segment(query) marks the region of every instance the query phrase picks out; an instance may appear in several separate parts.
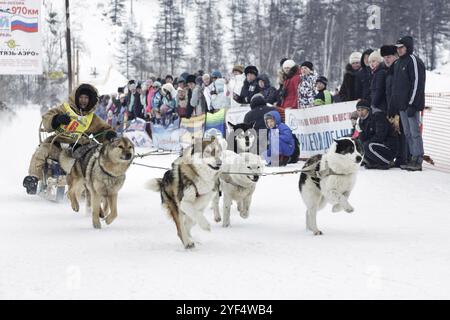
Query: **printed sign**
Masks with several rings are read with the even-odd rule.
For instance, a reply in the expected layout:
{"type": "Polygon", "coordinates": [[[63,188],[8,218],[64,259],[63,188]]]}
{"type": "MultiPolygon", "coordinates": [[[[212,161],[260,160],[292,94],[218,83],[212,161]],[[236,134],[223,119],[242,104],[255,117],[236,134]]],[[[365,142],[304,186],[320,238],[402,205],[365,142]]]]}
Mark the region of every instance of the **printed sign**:
{"type": "Polygon", "coordinates": [[[351,135],[352,130],[351,113],[356,110],[356,101],[325,105],[302,109],[286,109],[286,123],[297,136],[300,143],[300,157],[304,159],[319,154],[324,154],[336,138],[337,139],[351,135]]]}
{"type": "Polygon", "coordinates": [[[31,0],[2,0],[0,3],[0,74],[21,75],[42,74],[43,70],[41,48],[41,37],[42,33],[41,16],[41,1],[31,0]]]}

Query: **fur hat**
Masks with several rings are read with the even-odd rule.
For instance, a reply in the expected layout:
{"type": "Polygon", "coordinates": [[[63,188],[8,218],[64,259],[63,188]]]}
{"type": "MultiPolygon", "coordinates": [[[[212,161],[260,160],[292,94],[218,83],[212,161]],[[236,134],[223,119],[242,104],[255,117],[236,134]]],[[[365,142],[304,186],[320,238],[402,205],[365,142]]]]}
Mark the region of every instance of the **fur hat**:
{"type": "Polygon", "coordinates": [[[382,57],[388,56],[389,55],[393,55],[397,54],[397,49],[395,45],[383,45],[380,49],[380,53],[382,57]]]}
{"type": "Polygon", "coordinates": [[[306,67],[310,69],[312,71],[314,70],[313,63],[309,61],[306,61],[302,63],[301,66],[302,67],[306,67]]]}
{"type": "Polygon", "coordinates": [[[250,105],[251,109],[253,109],[259,106],[264,106],[266,105],[266,101],[263,95],[259,93],[257,94],[255,94],[251,99],[250,105]]]}
{"type": "Polygon", "coordinates": [[[195,83],[196,81],[196,76],[194,75],[188,75],[186,79],[186,83],[195,83]]]}
{"type": "Polygon", "coordinates": [[[168,93],[170,93],[173,99],[176,96],[177,92],[171,83],[165,83],[161,88],[162,93],[165,95],[168,93]]]}
{"type": "Polygon", "coordinates": [[[259,72],[256,66],[247,66],[244,71],[245,75],[250,74],[255,74],[253,75],[258,76],[259,72]]]}
{"type": "Polygon", "coordinates": [[[369,57],[368,62],[369,60],[369,63],[373,61],[379,62],[379,63],[383,62],[383,59],[378,50],[377,50],[373,52],[372,52],[369,57]]]}
{"type": "Polygon", "coordinates": [[[349,59],[349,63],[351,64],[355,63],[359,63],[361,62],[362,54],[359,52],[354,52],[350,55],[349,59]]]}
{"type": "Polygon", "coordinates": [[[244,72],[244,66],[242,65],[234,65],[232,71],[232,72],[237,71],[241,73],[242,75],[244,72]]]}
{"type": "Polygon", "coordinates": [[[291,69],[296,66],[296,64],[294,60],[286,60],[283,64],[283,69],[287,68],[291,69]]]}
{"type": "Polygon", "coordinates": [[[152,86],[155,88],[160,88],[162,86],[161,82],[157,81],[153,82],[152,86]]]}
{"type": "Polygon", "coordinates": [[[370,110],[371,109],[370,104],[367,100],[361,99],[363,100],[359,100],[356,106],[357,109],[366,109],[370,110]]]}

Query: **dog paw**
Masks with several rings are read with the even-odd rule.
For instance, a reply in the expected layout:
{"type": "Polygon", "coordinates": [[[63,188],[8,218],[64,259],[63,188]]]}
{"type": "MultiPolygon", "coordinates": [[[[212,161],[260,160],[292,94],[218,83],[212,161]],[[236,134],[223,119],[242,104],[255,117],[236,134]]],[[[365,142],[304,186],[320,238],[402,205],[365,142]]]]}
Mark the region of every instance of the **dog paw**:
{"type": "Polygon", "coordinates": [[[93,227],[96,229],[101,229],[101,225],[100,221],[94,221],[93,223],[93,227]]]}
{"type": "Polygon", "coordinates": [[[222,220],[220,216],[218,216],[214,218],[214,221],[217,223],[221,222],[222,220]]]}
{"type": "Polygon", "coordinates": [[[74,212],[79,212],[79,205],[76,205],[72,204],[72,206],[71,206],[74,212]]]}
{"type": "Polygon", "coordinates": [[[323,235],[323,232],[319,230],[317,231],[315,231],[314,234],[315,236],[322,235],[323,235]]]}
{"type": "Polygon", "coordinates": [[[222,225],[223,228],[229,228],[230,226],[230,222],[229,221],[227,222],[224,221],[222,225]]]}
{"type": "Polygon", "coordinates": [[[345,212],[350,213],[354,212],[354,208],[352,206],[348,206],[345,210],[345,212]]]}
{"type": "Polygon", "coordinates": [[[112,215],[108,215],[105,220],[106,224],[108,225],[112,224],[112,223],[115,219],[116,217],[115,216],[113,217],[112,215]]]}
{"type": "Polygon", "coordinates": [[[248,211],[246,212],[240,212],[240,216],[244,219],[247,219],[249,216],[249,212],[248,211]]]}
{"type": "Polygon", "coordinates": [[[194,249],[195,248],[195,244],[194,242],[190,242],[185,245],[185,249],[190,250],[190,249],[194,249]]]}
{"type": "Polygon", "coordinates": [[[335,213],[339,212],[343,210],[342,206],[339,204],[337,204],[332,207],[332,212],[335,213]]]}

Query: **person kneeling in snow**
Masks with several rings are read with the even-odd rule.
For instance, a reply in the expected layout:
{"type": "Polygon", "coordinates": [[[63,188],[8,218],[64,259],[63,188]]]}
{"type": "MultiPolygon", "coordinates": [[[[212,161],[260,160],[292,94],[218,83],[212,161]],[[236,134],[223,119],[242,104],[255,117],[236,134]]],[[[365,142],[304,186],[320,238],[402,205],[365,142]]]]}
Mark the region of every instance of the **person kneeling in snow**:
{"type": "Polygon", "coordinates": [[[272,111],[265,114],[264,118],[268,132],[268,148],[264,155],[264,157],[268,163],[269,166],[274,166],[278,163],[279,166],[285,166],[289,163],[294,163],[298,161],[298,156],[299,156],[297,143],[291,130],[286,124],[282,123],[280,114],[276,111],[272,111]]]}
{"type": "Polygon", "coordinates": [[[359,120],[356,127],[358,139],[363,143],[365,153],[363,165],[368,169],[388,169],[394,166],[393,160],[398,155],[398,139],[394,130],[383,111],[373,112],[368,101],[362,100],[357,103],[357,111],[359,116],[359,120]]]}
{"type": "Polygon", "coordinates": [[[46,112],[42,117],[42,123],[46,132],[55,132],[59,136],[52,135],[39,145],[32,157],[29,168],[29,175],[24,178],[23,185],[26,189],[28,194],[37,194],[38,181],[43,178],[43,171],[47,158],[58,160],[61,149],[61,143],[84,145],[91,142],[85,135],[93,135],[100,142],[114,139],[117,135],[107,123],[94,114],[99,99],[97,90],[92,86],[88,84],[82,84],[76,88],[70,96],[69,101],[61,105],[46,112]]]}

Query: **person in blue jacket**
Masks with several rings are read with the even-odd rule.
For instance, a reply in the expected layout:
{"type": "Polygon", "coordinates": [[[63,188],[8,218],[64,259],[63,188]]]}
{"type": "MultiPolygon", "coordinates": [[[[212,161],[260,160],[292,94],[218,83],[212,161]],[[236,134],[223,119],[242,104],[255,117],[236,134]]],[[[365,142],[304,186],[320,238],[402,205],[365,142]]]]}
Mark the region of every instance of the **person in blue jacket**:
{"type": "Polygon", "coordinates": [[[277,162],[279,166],[286,166],[290,161],[291,156],[294,154],[295,148],[295,141],[291,129],[286,124],[282,123],[280,114],[276,111],[270,111],[263,116],[268,130],[268,148],[264,155],[264,157],[270,166],[277,166],[277,162]]]}

